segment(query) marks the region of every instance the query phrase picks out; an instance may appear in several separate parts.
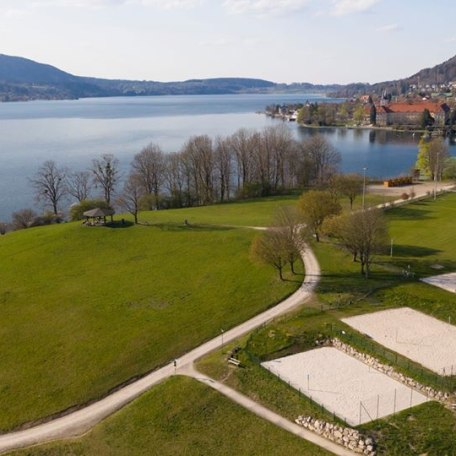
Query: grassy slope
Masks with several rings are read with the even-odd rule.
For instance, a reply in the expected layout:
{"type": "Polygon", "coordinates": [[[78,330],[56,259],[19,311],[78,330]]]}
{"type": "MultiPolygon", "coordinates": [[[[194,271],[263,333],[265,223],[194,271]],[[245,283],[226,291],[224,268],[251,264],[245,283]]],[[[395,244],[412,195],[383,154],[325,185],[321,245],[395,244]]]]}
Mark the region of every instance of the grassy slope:
{"type": "Polygon", "coordinates": [[[167,227],[136,226],[120,229],[65,224],[17,232],[1,238],[0,327],[0,429],[5,430],[104,395],[113,387],[172,359],[220,332],[243,321],[276,302],[296,288],[297,282],[280,282],[271,268],[252,263],[248,255],[251,240],[255,233],[245,229],[222,229],[175,226],[167,227]]]}
{"type": "Polygon", "coordinates": [[[208,206],[166,210],[140,213],[139,217],[141,221],[146,221],[150,223],[183,223],[186,219],[189,223],[202,224],[222,224],[244,226],[267,226],[271,221],[272,215],[275,209],[282,205],[292,205],[296,203],[298,196],[281,196],[277,197],[273,197],[214,205],[208,206]]]}
{"type": "Polygon", "coordinates": [[[171,456],[178,455],[275,455],[302,454],[308,456],[323,456],[329,453],[257,417],[218,393],[192,379],[184,378],[173,378],[160,385],[96,427],[87,436],[63,443],[56,443],[10,453],[11,456],[75,456],[96,454],[100,456],[149,455],[171,456]]]}

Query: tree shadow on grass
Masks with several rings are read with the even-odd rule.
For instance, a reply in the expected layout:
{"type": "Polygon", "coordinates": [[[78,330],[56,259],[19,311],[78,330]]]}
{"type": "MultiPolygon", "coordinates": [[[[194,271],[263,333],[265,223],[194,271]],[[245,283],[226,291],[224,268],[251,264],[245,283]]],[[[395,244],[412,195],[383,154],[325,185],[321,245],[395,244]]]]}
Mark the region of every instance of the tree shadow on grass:
{"type": "Polygon", "coordinates": [[[112,222],[108,222],[104,225],[101,225],[107,228],[116,229],[123,229],[132,227],[135,224],[131,221],[127,220],[116,220],[112,222]]]}
{"type": "MultiPolygon", "coordinates": [[[[388,213],[388,217],[391,221],[396,220],[410,220],[429,219],[436,218],[431,215],[431,211],[426,209],[419,209],[412,207],[406,206],[402,206],[402,207],[395,209],[390,210],[388,213]]],[[[416,205],[427,207],[428,203],[422,202],[417,203],[413,203],[416,205]]]]}
{"type": "Polygon", "coordinates": [[[396,257],[423,257],[432,255],[436,255],[442,252],[442,250],[427,247],[410,245],[397,245],[394,247],[393,256],[396,257]]]}

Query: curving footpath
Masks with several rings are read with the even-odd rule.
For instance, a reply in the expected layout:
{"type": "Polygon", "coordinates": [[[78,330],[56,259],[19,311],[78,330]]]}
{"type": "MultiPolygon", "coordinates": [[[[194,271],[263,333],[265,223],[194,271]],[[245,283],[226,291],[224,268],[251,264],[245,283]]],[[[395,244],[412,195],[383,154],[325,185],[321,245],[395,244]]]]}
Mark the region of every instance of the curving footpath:
{"type": "MultiPolygon", "coordinates": [[[[25,430],[0,435],[0,453],[10,450],[48,442],[54,440],[77,436],[83,434],[105,418],[121,408],[161,381],[177,372],[173,362],[130,384],[102,399],[84,408],[61,417],[25,430]]],[[[286,299],[272,308],[229,330],[187,353],[177,360],[177,367],[179,368],[192,363],[197,359],[220,347],[222,342],[227,343],[237,338],[277,317],[294,309],[310,298],[312,292],[320,276],[320,269],[316,258],[310,248],[306,247],[302,254],[302,258],[305,266],[306,276],[300,288],[286,299]]]]}

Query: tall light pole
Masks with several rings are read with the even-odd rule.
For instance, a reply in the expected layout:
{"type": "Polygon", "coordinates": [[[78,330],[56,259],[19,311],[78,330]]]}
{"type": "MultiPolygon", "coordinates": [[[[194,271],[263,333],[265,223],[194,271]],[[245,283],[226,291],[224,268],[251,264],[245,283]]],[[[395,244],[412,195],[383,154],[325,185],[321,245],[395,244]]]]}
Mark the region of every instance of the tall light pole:
{"type": "Polygon", "coordinates": [[[362,208],[364,211],[365,207],[365,200],[366,182],[366,175],[367,167],[364,167],[363,170],[363,185],[362,202],[362,208]]]}

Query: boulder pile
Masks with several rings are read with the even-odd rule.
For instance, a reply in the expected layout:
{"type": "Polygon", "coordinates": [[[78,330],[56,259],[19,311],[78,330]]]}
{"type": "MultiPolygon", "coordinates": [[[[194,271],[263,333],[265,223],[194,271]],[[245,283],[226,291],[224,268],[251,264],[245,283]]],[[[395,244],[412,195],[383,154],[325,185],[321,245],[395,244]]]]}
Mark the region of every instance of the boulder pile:
{"type": "Polygon", "coordinates": [[[308,416],[300,416],[294,421],[299,425],[327,439],[345,447],[356,453],[368,456],[376,456],[375,442],[372,437],[362,435],[360,432],[355,429],[341,426],[308,416]]]}

